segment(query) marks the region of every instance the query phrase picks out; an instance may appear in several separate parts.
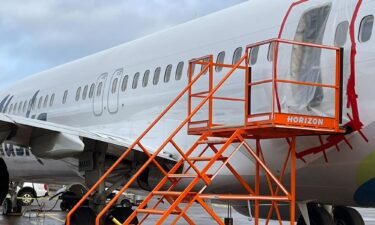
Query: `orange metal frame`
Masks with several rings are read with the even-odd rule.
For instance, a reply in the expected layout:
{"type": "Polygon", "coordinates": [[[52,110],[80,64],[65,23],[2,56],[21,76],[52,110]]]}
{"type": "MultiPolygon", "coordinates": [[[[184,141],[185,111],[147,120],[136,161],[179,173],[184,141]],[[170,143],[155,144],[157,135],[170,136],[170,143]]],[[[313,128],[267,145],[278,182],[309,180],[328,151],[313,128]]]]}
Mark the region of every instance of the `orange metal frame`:
{"type": "MultiPolygon", "coordinates": [[[[260,85],[260,83],[250,83],[249,52],[252,47],[274,42],[274,64],[273,79],[262,82],[273,82],[273,94],[277,95],[276,85],[278,81],[303,85],[318,85],[302,82],[283,80],[278,80],[276,67],[278,43],[283,43],[329,49],[337,51],[337,60],[341,57],[339,49],[333,47],[275,39],[267,41],[247,46],[245,55],[234,65],[214,63],[213,55],[210,55],[189,61],[189,83],[182,91],[118,159],[93,186],[67,215],[66,224],[70,225],[70,218],[86,199],[90,197],[96,190],[128,155],[136,147],[140,148],[149,159],[142,165],[109,203],[103,209],[97,216],[95,225],[99,225],[102,218],[117,201],[122,194],[132,185],[145,169],[153,163],[165,176],[126,221],[119,221],[129,225],[132,219],[140,214],[145,214],[140,223],[141,225],[152,214],[162,215],[156,224],[162,224],[171,215],[177,216],[171,224],[175,224],[182,216],[188,224],[196,224],[186,213],[193,203],[198,202],[213,219],[219,224],[224,224],[205,202],[206,199],[229,200],[250,200],[255,202],[255,225],[259,224],[260,201],[272,202],[266,224],[268,224],[274,210],[281,225],[282,221],[279,209],[278,202],[288,202],[290,206],[290,224],[294,224],[295,218],[295,199],[296,151],[295,147],[296,136],[309,134],[314,135],[321,127],[304,127],[304,132],[300,131],[298,126],[292,123],[283,123],[282,119],[278,118],[274,110],[269,120],[271,125],[264,123],[250,123],[247,119],[254,115],[247,113],[249,102],[248,87],[252,85],[260,85]],[[188,97],[188,115],[180,124],[152,154],[143,146],[142,141],[186,93],[188,97]],[[268,167],[261,146],[262,135],[256,132],[260,129],[267,133],[267,138],[279,138],[279,130],[283,129],[283,137],[289,137],[290,148],[285,159],[280,177],[276,177],[268,167]],[[221,124],[214,124],[213,119],[213,100],[232,101],[244,102],[244,111],[245,125],[240,127],[228,127],[221,129],[217,129],[221,124]],[[204,193],[208,187],[223,168],[227,168],[239,182],[244,189],[245,194],[214,194],[204,193]],[[246,94],[244,99],[221,97],[215,96],[216,91],[221,88],[227,79],[238,69],[244,71],[247,79],[245,86],[246,94]],[[231,159],[241,147],[250,155],[256,167],[254,184],[253,188],[245,181],[230,163],[231,159]],[[167,171],[159,164],[157,156],[168,145],[172,146],[182,156],[171,170],[167,171]],[[182,149],[174,140],[175,136],[186,126],[188,127],[188,133],[200,135],[197,141],[187,150],[182,149]],[[192,94],[192,88],[203,75],[209,72],[209,82],[207,91],[192,94]],[[230,69],[216,85],[213,81],[215,67],[223,67],[230,69]],[[205,104],[208,104],[208,120],[192,121],[193,117],[200,111],[205,104]],[[288,191],[283,182],[288,165],[290,169],[290,190],[288,191]],[[267,181],[269,190],[266,194],[262,193],[261,173],[262,171],[267,181]],[[158,195],[160,199],[151,208],[145,209],[151,199],[158,195]],[[184,179],[188,184],[183,191],[177,191],[178,183],[184,179]],[[171,205],[168,209],[162,210],[157,208],[164,199],[171,205]],[[251,138],[256,139],[256,147],[252,148],[245,140],[251,138]],[[202,68],[198,74],[194,76],[193,66],[201,64],[202,68]],[[198,106],[192,107],[192,98],[200,99],[198,106]],[[214,163],[222,163],[211,175],[214,163]],[[209,157],[205,155],[208,149],[212,150],[214,155],[209,157]],[[177,173],[182,166],[188,166],[183,172],[177,173]],[[184,208],[179,207],[182,202],[188,203],[184,208]],[[207,164],[201,167],[197,166],[198,162],[207,164]],[[222,137],[220,140],[212,140],[216,137],[222,137]],[[198,188],[198,191],[192,192],[193,188],[198,188]],[[171,183],[166,189],[167,182],[171,183]],[[235,145],[232,151],[228,150],[235,145]],[[284,127],[276,127],[277,124],[284,127]]],[[[340,82],[340,64],[336,67],[336,86],[324,86],[336,89],[336,106],[335,123],[323,130],[333,132],[339,131],[339,109],[340,87],[337,86],[340,82]]],[[[275,110],[274,97],[272,103],[275,110]]]]}

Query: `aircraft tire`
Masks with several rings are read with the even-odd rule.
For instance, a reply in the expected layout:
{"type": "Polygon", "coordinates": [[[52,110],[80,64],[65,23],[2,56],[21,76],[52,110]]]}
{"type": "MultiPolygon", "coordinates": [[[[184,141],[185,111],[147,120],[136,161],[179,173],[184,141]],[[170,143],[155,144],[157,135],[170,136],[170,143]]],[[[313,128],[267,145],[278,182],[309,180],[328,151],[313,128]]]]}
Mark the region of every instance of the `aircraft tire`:
{"type": "Polygon", "coordinates": [[[335,207],[333,213],[334,215],[335,225],[365,225],[364,221],[362,217],[357,210],[354,209],[349,207],[345,207],[339,206],[341,207],[335,207]]]}
{"type": "MultiPolygon", "coordinates": [[[[310,223],[312,225],[334,225],[334,222],[331,216],[324,208],[320,207],[313,206],[308,208],[310,223]]],[[[302,216],[303,215],[301,215],[298,220],[297,225],[306,225],[306,224],[302,216]]]]}
{"type": "Polygon", "coordinates": [[[3,215],[9,215],[7,214],[11,213],[12,209],[12,201],[8,198],[6,198],[3,203],[2,208],[3,209],[2,212],[3,215]]]}
{"type": "Polygon", "coordinates": [[[91,208],[87,207],[79,207],[74,213],[71,217],[70,224],[73,225],[91,225],[95,224],[96,215],[94,211],[91,208]]]}

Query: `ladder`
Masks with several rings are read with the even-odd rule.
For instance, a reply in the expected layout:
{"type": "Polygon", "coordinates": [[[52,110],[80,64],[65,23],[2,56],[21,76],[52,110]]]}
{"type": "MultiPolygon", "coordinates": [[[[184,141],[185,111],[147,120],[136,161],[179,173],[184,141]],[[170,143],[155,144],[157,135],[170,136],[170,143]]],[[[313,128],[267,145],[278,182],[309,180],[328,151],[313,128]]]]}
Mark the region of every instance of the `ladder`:
{"type": "Polygon", "coordinates": [[[280,202],[289,203],[290,210],[289,215],[290,224],[294,224],[295,218],[296,142],[296,136],[331,134],[344,132],[340,129],[340,118],[342,62],[342,50],[335,47],[277,39],[273,39],[247,46],[245,54],[234,64],[215,63],[212,55],[189,60],[189,83],[182,91],[119,158],[67,215],[66,225],[70,225],[70,217],[78,208],[106,179],[136,146],[144,152],[148,159],[136,172],[97,216],[95,225],[100,225],[101,220],[124,192],[129,188],[149,165],[153,164],[165,175],[132,214],[124,221],[119,222],[128,225],[137,216],[143,216],[139,224],[144,223],[151,214],[160,216],[156,224],[163,224],[171,216],[175,217],[170,224],[175,224],[182,218],[189,224],[195,224],[192,218],[188,216],[188,210],[194,203],[198,203],[218,224],[225,224],[204,201],[212,199],[222,201],[233,200],[254,201],[254,212],[255,224],[259,225],[260,201],[271,202],[266,225],[274,213],[281,224],[283,219],[278,208],[280,202]],[[318,48],[335,52],[335,85],[319,84],[292,80],[278,79],[277,75],[277,57],[280,44],[318,48]],[[320,86],[333,89],[335,94],[334,115],[329,117],[298,115],[283,112],[277,107],[278,101],[278,82],[309,86],[320,86]],[[187,117],[170,134],[152,155],[142,143],[144,139],[152,130],[185,95],[188,95],[187,117]],[[274,57],[272,65],[272,78],[262,81],[252,81],[252,69],[249,65],[249,56],[252,48],[262,46],[272,44],[274,57]],[[261,144],[263,139],[285,138],[289,145],[289,149],[286,153],[279,175],[275,175],[264,156],[261,144]],[[232,101],[244,103],[243,124],[234,126],[230,124],[216,123],[214,117],[214,101],[232,101]],[[224,168],[227,168],[243,188],[243,194],[231,194],[227,193],[217,194],[207,193],[208,188],[224,168]],[[261,85],[271,83],[272,94],[270,112],[258,114],[252,113],[250,105],[253,97],[251,88],[257,85],[261,85]],[[248,155],[255,167],[254,184],[252,188],[248,181],[242,178],[230,161],[240,149],[248,155]],[[224,97],[216,95],[218,91],[233,74],[238,75],[238,70],[244,74],[244,84],[245,94],[244,98],[224,97]],[[172,146],[181,157],[168,172],[158,161],[158,154],[168,146],[172,146]],[[199,137],[187,150],[182,147],[175,140],[177,134],[183,131],[186,126],[189,135],[195,135],[199,137]],[[194,93],[194,87],[201,78],[208,79],[208,90],[194,93]],[[229,70],[219,79],[214,82],[214,70],[217,66],[229,70]],[[322,123],[306,124],[299,122],[311,118],[322,123]],[[203,120],[195,120],[198,113],[207,114],[207,118],[203,120]],[[165,200],[171,205],[167,208],[161,209],[159,204],[165,200]],[[194,76],[194,65],[199,65],[203,68],[194,76]],[[262,190],[261,179],[266,181],[267,191],[262,190]],[[153,206],[149,207],[150,200],[159,198],[153,206]],[[285,179],[288,171],[290,183],[285,185],[285,179]],[[247,142],[251,139],[255,141],[255,148],[247,142]],[[198,98],[199,100],[194,107],[192,102],[198,98]],[[209,78],[203,78],[207,72],[209,78]],[[297,115],[298,119],[293,121],[297,115]]]}

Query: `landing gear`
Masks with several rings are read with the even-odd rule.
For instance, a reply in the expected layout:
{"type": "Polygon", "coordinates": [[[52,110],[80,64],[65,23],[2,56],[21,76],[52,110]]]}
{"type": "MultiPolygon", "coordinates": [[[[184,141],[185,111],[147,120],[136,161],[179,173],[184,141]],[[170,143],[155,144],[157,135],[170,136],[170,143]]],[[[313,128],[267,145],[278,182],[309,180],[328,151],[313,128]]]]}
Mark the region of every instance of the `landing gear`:
{"type": "MultiPolygon", "coordinates": [[[[334,222],[331,215],[327,212],[324,208],[316,206],[309,206],[308,209],[310,224],[311,225],[334,225],[334,222]]],[[[298,220],[297,225],[306,225],[305,221],[303,217],[304,216],[300,216],[298,220]]]]}
{"type": "Polygon", "coordinates": [[[335,225],[365,225],[364,221],[362,217],[357,210],[353,209],[354,208],[340,206],[339,207],[335,207],[333,212],[335,223],[335,225]]]}
{"type": "MultiPolygon", "coordinates": [[[[133,210],[131,208],[127,207],[116,207],[111,210],[110,209],[109,215],[106,220],[106,224],[109,225],[116,224],[111,220],[114,218],[120,222],[121,223],[123,223],[133,212],[133,210]]],[[[138,224],[138,220],[136,216],[132,221],[131,224],[138,224]]]]}

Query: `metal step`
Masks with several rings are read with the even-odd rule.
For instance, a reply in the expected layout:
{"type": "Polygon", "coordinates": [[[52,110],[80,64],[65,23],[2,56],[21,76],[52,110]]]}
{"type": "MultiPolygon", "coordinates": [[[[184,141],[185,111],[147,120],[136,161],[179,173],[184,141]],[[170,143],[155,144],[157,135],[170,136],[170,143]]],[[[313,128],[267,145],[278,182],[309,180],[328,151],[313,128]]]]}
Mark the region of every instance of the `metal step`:
{"type": "MultiPolygon", "coordinates": [[[[213,159],[215,157],[213,156],[204,156],[200,157],[189,157],[188,159],[191,161],[209,161],[213,159]]],[[[218,160],[223,161],[227,160],[228,158],[229,157],[224,157],[222,156],[218,158],[218,160]]]]}
{"type": "MultiPolygon", "coordinates": [[[[183,194],[183,192],[171,191],[155,191],[151,193],[155,194],[153,195],[169,196],[181,196],[179,195],[183,194]]],[[[195,192],[189,192],[188,195],[194,195],[198,193],[195,192]]]]}
{"type": "MultiPolygon", "coordinates": [[[[152,209],[136,209],[136,211],[137,213],[152,214],[164,215],[167,211],[166,210],[152,209]]],[[[180,214],[180,212],[173,211],[172,213],[171,211],[171,214],[175,214],[176,215],[180,214]]]]}
{"type": "Polygon", "coordinates": [[[195,178],[199,176],[196,174],[168,174],[168,177],[171,178],[195,178]]]}

